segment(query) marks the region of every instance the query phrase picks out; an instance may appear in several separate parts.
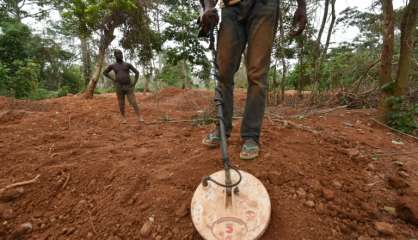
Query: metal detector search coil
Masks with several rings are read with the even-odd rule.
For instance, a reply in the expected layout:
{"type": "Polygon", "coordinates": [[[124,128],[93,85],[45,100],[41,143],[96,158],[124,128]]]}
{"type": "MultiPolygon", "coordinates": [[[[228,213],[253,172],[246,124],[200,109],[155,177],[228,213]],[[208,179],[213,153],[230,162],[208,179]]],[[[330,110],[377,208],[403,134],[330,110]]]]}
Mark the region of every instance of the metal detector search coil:
{"type": "MultiPolygon", "coordinates": [[[[271,204],[267,190],[259,180],[247,172],[241,171],[242,179],[239,188],[239,193],[233,193],[229,202],[224,188],[210,181],[206,187],[201,183],[193,195],[191,206],[191,215],[195,227],[202,237],[207,240],[252,240],[260,238],[267,228],[271,217],[271,204]]],[[[225,172],[222,170],[211,175],[212,178],[219,182],[225,182],[225,172]]],[[[231,175],[233,182],[238,181],[239,176],[234,170],[231,175]]]]}

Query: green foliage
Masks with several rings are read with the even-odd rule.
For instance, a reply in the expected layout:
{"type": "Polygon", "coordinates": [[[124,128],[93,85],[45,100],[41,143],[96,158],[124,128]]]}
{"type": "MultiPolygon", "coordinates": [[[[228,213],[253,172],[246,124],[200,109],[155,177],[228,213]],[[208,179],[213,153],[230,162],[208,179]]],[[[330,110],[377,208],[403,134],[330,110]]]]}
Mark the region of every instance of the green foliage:
{"type": "Polygon", "coordinates": [[[57,1],[55,6],[60,10],[62,18],[63,18],[62,23],[63,28],[74,35],[88,37],[95,31],[104,28],[109,23],[119,25],[127,19],[127,14],[129,11],[132,15],[137,9],[139,12],[137,1],[129,0],[71,0],[67,1],[57,1]]]}
{"type": "Polygon", "coordinates": [[[60,88],[59,87],[57,94],[58,97],[62,97],[67,96],[67,95],[70,91],[70,90],[69,86],[64,86],[60,88]]]}
{"type": "Polygon", "coordinates": [[[181,67],[180,64],[174,65],[170,64],[166,64],[162,69],[162,70],[156,77],[156,79],[162,82],[166,86],[182,87],[181,86],[182,82],[185,77],[181,67]]]}
{"type": "Polygon", "coordinates": [[[145,65],[149,65],[154,55],[153,51],[160,52],[163,43],[161,38],[159,34],[155,31],[150,28],[150,20],[146,14],[144,9],[139,7],[134,10],[129,12],[129,17],[127,17],[126,21],[122,29],[123,36],[120,42],[123,48],[128,49],[132,56],[137,56],[139,59],[139,63],[145,65]]]}
{"type": "Polygon", "coordinates": [[[30,57],[32,54],[31,42],[30,40],[32,36],[30,29],[25,25],[19,22],[10,19],[0,23],[1,34],[0,35],[0,58],[2,62],[6,64],[12,62],[17,59],[24,59],[30,57]]]}
{"type": "Polygon", "coordinates": [[[195,66],[199,66],[202,70],[191,69],[196,75],[200,75],[202,78],[207,80],[210,72],[210,63],[206,55],[207,49],[200,43],[205,39],[198,39],[198,29],[196,21],[199,15],[198,11],[195,9],[198,9],[198,1],[192,1],[180,0],[182,1],[169,4],[169,10],[163,18],[168,25],[164,32],[164,40],[172,42],[173,46],[168,47],[166,52],[167,56],[167,62],[173,65],[177,65],[177,62],[184,61],[193,68],[195,66]]]}
{"type": "Polygon", "coordinates": [[[18,98],[24,98],[30,96],[32,92],[34,92],[38,86],[38,82],[40,69],[40,66],[30,60],[16,60],[7,66],[0,64],[0,77],[1,81],[0,88],[0,93],[3,95],[12,96],[18,98]]]}
{"type": "Polygon", "coordinates": [[[381,15],[376,13],[371,12],[361,11],[356,8],[349,7],[340,13],[341,16],[337,22],[346,26],[353,26],[358,27],[360,31],[360,35],[356,37],[356,39],[351,44],[357,47],[369,48],[371,49],[378,46],[380,44],[382,24],[381,15]]]}
{"type": "Polygon", "coordinates": [[[32,18],[36,20],[41,20],[48,16],[49,11],[44,7],[51,4],[56,0],[2,0],[0,6],[0,18],[2,14],[19,21],[26,18],[32,18]]]}
{"type": "Polygon", "coordinates": [[[386,121],[388,125],[396,129],[406,133],[410,133],[417,129],[418,127],[416,120],[418,116],[418,104],[412,105],[412,106],[402,97],[390,97],[386,100],[387,108],[386,121]]]}
{"type": "Polygon", "coordinates": [[[395,83],[396,82],[392,81],[388,83],[387,83],[382,86],[381,87],[382,92],[386,93],[387,94],[393,94],[395,89],[395,83]]]}
{"type": "Polygon", "coordinates": [[[115,91],[114,87],[110,87],[112,88],[96,88],[95,90],[95,94],[99,94],[110,93],[114,93],[115,91]]]}
{"type": "Polygon", "coordinates": [[[27,96],[28,99],[35,100],[40,100],[45,99],[54,98],[58,97],[58,95],[56,91],[50,91],[44,88],[40,87],[36,88],[31,94],[27,96]]]}
{"type": "Polygon", "coordinates": [[[4,95],[13,96],[17,98],[27,98],[33,96],[38,99],[45,95],[43,91],[37,92],[37,88],[41,86],[49,90],[55,90],[64,85],[69,85],[72,92],[77,92],[79,84],[80,76],[69,76],[66,72],[66,62],[72,60],[73,54],[63,50],[60,45],[53,40],[48,38],[42,38],[32,34],[30,29],[25,25],[15,20],[10,19],[0,23],[1,32],[0,37],[0,94],[4,95]]]}
{"type": "Polygon", "coordinates": [[[82,75],[79,67],[77,66],[73,66],[69,68],[66,68],[63,73],[63,81],[62,85],[68,89],[68,93],[76,94],[77,93],[81,90],[81,83],[82,75]]]}
{"type": "Polygon", "coordinates": [[[9,91],[10,91],[8,85],[10,81],[9,76],[9,70],[6,65],[5,65],[0,62],[0,96],[7,96],[11,95],[9,91]]]}

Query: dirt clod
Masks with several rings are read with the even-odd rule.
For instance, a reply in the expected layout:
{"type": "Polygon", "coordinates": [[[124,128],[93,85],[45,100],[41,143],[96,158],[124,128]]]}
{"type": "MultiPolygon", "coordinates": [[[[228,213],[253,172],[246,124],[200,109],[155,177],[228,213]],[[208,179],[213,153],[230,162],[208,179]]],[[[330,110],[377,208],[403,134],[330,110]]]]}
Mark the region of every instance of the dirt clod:
{"type": "Polygon", "coordinates": [[[33,229],[33,227],[31,223],[23,223],[16,227],[15,231],[12,234],[12,239],[22,239],[24,235],[31,233],[33,229]]]}
{"type": "Polygon", "coordinates": [[[337,180],[333,180],[332,183],[335,188],[340,189],[342,188],[342,184],[338,181],[337,180]]]}
{"type": "Polygon", "coordinates": [[[394,229],[393,225],[385,222],[375,222],[375,228],[379,233],[384,235],[393,236],[395,232],[394,229]]]}
{"type": "Polygon", "coordinates": [[[181,218],[187,216],[189,212],[188,210],[189,206],[189,203],[187,202],[183,202],[185,203],[182,203],[180,207],[177,209],[175,213],[178,218],[181,218]]]}
{"type": "Polygon", "coordinates": [[[19,188],[14,188],[5,190],[4,192],[0,193],[0,202],[7,202],[12,201],[21,197],[24,193],[25,192],[23,187],[17,187],[19,188]]]}
{"type": "Polygon", "coordinates": [[[407,222],[415,225],[418,226],[418,197],[414,196],[404,196],[398,200],[396,210],[398,213],[399,217],[407,222]]]}
{"type": "Polygon", "coordinates": [[[407,178],[411,176],[405,171],[402,170],[398,172],[399,176],[405,178],[407,178]]]}
{"type": "Polygon", "coordinates": [[[141,226],[140,235],[143,237],[149,237],[151,235],[154,221],[153,218],[148,219],[145,223],[144,223],[142,227],[141,226]]]}
{"type": "Polygon", "coordinates": [[[297,195],[301,198],[305,198],[306,196],[306,191],[302,188],[298,188],[297,192],[296,190],[297,195]]]}
{"type": "Polygon", "coordinates": [[[329,201],[330,201],[334,200],[335,196],[335,195],[334,191],[327,189],[323,189],[322,194],[325,199],[329,201]]]}
{"type": "Polygon", "coordinates": [[[409,187],[409,184],[403,179],[397,176],[390,176],[388,179],[388,183],[392,188],[399,189],[404,189],[409,187]]]}
{"type": "Polygon", "coordinates": [[[315,207],[315,205],[314,201],[310,200],[306,201],[305,204],[306,206],[311,208],[315,207]]]}
{"type": "Polygon", "coordinates": [[[358,149],[354,148],[349,148],[351,149],[346,149],[346,154],[350,157],[348,158],[353,159],[359,156],[360,156],[360,151],[358,149]]]}
{"type": "Polygon", "coordinates": [[[1,204],[0,202],[0,219],[7,220],[8,220],[12,219],[16,217],[16,213],[14,211],[8,204],[1,204]]]}

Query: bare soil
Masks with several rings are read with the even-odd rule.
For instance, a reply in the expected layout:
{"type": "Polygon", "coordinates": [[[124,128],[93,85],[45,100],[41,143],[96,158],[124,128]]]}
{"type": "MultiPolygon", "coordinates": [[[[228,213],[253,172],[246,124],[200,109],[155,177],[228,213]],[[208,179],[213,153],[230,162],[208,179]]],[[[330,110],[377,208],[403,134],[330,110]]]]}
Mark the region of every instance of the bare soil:
{"type": "MultiPolygon", "coordinates": [[[[213,128],[212,124],[202,124],[198,121],[190,122],[169,122],[180,120],[198,119],[211,109],[212,91],[167,89],[157,94],[136,94],[146,120],[154,124],[139,126],[131,109],[128,105],[128,124],[123,124],[118,114],[117,102],[114,94],[98,95],[91,101],[75,96],[39,101],[21,101],[0,97],[0,189],[10,184],[32,179],[39,174],[39,181],[21,187],[11,198],[0,200],[0,239],[200,239],[192,224],[188,208],[194,191],[202,178],[222,168],[219,149],[206,149],[201,143],[202,138],[213,128]]],[[[395,208],[400,197],[418,200],[418,141],[399,135],[371,121],[377,112],[372,109],[359,110],[337,109],[333,111],[321,111],[300,105],[296,108],[283,106],[268,108],[263,127],[261,156],[255,161],[239,161],[241,141],[239,137],[240,118],[234,121],[234,132],[228,144],[233,164],[259,178],[268,190],[272,203],[272,221],[262,240],[285,239],[417,239],[418,228],[398,216],[395,208]]],[[[245,99],[245,92],[236,93],[237,116],[241,114],[245,99]]]]}

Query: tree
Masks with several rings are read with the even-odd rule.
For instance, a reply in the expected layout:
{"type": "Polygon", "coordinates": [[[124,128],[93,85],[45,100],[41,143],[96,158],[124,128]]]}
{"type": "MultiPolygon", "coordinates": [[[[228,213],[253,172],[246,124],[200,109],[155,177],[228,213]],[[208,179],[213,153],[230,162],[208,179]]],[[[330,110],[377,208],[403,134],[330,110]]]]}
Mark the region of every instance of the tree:
{"type": "Polygon", "coordinates": [[[188,73],[190,67],[192,71],[195,70],[195,66],[200,66],[203,71],[209,72],[208,69],[210,65],[208,58],[206,56],[204,47],[201,45],[201,41],[198,37],[198,29],[196,25],[196,20],[199,15],[196,9],[198,10],[197,1],[192,1],[182,0],[179,2],[173,2],[167,1],[166,3],[169,8],[168,13],[164,16],[164,20],[168,25],[164,32],[165,41],[172,41],[175,45],[167,49],[168,62],[173,65],[177,65],[179,63],[182,67],[185,77],[182,86],[184,88],[190,87],[191,83],[191,78],[188,73]]]}
{"type": "Polygon", "coordinates": [[[0,11],[6,12],[12,18],[20,22],[26,18],[31,18],[40,19],[44,18],[48,15],[49,9],[46,9],[43,7],[51,5],[54,0],[1,0],[4,2],[0,6],[0,11]],[[37,11],[31,12],[27,11],[24,9],[32,9],[37,11]]]}
{"type": "Polygon", "coordinates": [[[131,56],[133,56],[138,59],[138,63],[142,65],[145,79],[144,86],[144,92],[149,92],[149,84],[153,76],[155,75],[154,72],[155,67],[153,62],[154,54],[157,55],[161,52],[162,43],[160,33],[151,29],[151,20],[147,15],[145,9],[140,9],[131,13],[124,28],[122,28],[123,36],[121,44],[124,48],[129,50],[131,56]]]}
{"type": "MultiPolygon", "coordinates": [[[[392,63],[394,48],[394,13],[392,0],[381,0],[381,2],[383,13],[383,23],[384,21],[383,30],[383,48],[381,56],[380,81],[380,87],[382,88],[386,85],[392,83],[392,63]]],[[[381,102],[380,106],[379,106],[382,119],[386,111],[386,103],[385,105],[387,95],[383,90],[380,102],[381,102]]]]}
{"type": "Polygon", "coordinates": [[[416,42],[416,38],[414,34],[416,30],[417,17],[418,13],[418,0],[410,0],[403,15],[401,26],[401,41],[399,62],[399,66],[397,74],[395,92],[394,91],[395,96],[406,96],[406,91],[407,85],[409,78],[410,68],[412,57],[412,53],[416,42]]]}
{"type": "Polygon", "coordinates": [[[92,1],[71,0],[67,1],[57,1],[56,6],[62,16],[62,20],[60,24],[61,32],[67,35],[72,36],[76,36],[80,41],[80,46],[82,65],[83,75],[85,87],[87,87],[90,79],[91,71],[91,58],[89,42],[95,27],[96,23],[97,20],[91,17],[91,11],[89,7],[95,3],[92,1]]]}
{"type": "Polygon", "coordinates": [[[383,15],[384,21],[384,45],[381,58],[382,62],[380,75],[381,79],[381,86],[383,93],[380,104],[381,116],[389,125],[402,131],[409,133],[418,127],[414,116],[417,112],[418,105],[410,107],[406,99],[406,93],[407,85],[410,75],[410,65],[415,44],[415,32],[418,14],[418,1],[410,1],[404,10],[400,27],[401,32],[399,61],[397,73],[395,81],[392,81],[391,66],[393,51],[394,19],[392,0],[382,0],[383,15]]]}
{"type": "Polygon", "coordinates": [[[91,28],[99,31],[100,37],[98,51],[96,60],[95,69],[90,78],[89,84],[84,94],[85,99],[92,98],[103,67],[106,52],[109,46],[115,37],[114,34],[115,29],[121,26],[128,26],[131,15],[135,15],[135,11],[143,12],[143,7],[140,1],[129,0],[97,0],[89,5],[87,11],[89,13],[88,17],[91,28]]]}
{"type": "Polygon", "coordinates": [[[72,54],[63,50],[59,44],[50,38],[33,35],[29,27],[15,19],[5,18],[0,24],[0,29],[2,29],[0,36],[0,79],[2,79],[0,86],[0,91],[2,95],[11,95],[18,98],[25,98],[29,97],[41,87],[48,87],[55,90],[61,87],[64,69],[67,67],[66,62],[72,59],[72,54]]]}
{"type": "Polygon", "coordinates": [[[319,80],[320,63],[321,55],[321,43],[322,35],[324,31],[328,16],[330,1],[331,0],[325,0],[324,5],[324,11],[321,24],[315,44],[313,53],[314,55],[313,60],[314,58],[314,81],[316,84],[319,80]]]}

